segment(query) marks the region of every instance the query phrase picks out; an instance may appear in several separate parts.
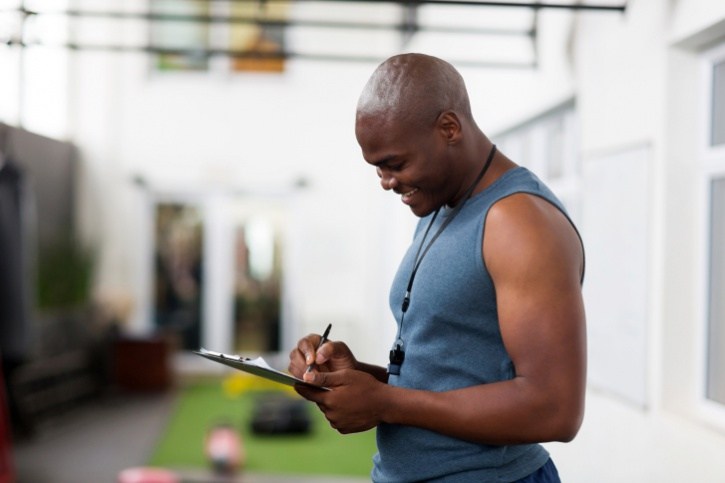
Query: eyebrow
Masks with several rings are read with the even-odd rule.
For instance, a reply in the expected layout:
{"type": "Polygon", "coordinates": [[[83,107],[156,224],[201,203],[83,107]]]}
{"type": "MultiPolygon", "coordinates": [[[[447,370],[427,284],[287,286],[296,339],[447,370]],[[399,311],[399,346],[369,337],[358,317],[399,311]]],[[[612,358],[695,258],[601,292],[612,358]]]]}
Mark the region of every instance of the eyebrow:
{"type": "Polygon", "coordinates": [[[397,155],[390,155],[386,156],[380,160],[375,162],[370,163],[376,167],[383,167],[383,166],[388,164],[392,161],[394,161],[397,157],[397,155]]]}

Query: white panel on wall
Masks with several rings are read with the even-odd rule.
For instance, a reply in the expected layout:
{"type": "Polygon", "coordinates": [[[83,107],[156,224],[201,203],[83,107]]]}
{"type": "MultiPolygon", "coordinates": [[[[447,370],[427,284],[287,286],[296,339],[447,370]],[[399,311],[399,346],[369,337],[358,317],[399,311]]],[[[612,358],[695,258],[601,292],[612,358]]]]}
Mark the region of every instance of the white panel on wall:
{"type": "Polygon", "coordinates": [[[640,146],[586,159],[583,166],[583,207],[582,232],[587,252],[587,272],[584,284],[584,293],[587,312],[589,349],[589,380],[590,386],[615,394],[639,406],[647,406],[647,373],[648,215],[648,189],[647,166],[650,155],[650,146],[640,146]]]}

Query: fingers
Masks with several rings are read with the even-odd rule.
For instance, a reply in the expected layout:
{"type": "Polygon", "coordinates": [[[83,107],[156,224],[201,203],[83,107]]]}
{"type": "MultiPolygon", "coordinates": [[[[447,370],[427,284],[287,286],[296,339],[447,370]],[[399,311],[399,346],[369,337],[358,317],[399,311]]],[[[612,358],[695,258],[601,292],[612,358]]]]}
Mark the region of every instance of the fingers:
{"type": "Polygon", "coordinates": [[[309,365],[315,363],[322,364],[330,357],[326,355],[329,350],[329,340],[318,349],[318,345],[322,336],[315,334],[310,334],[298,342],[298,349],[303,355],[305,360],[305,364],[309,365]],[[322,353],[322,358],[318,355],[322,353]]]}
{"type": "Polygon", "coordinates": [[[305,399],[309,401],[313,402],[319,405],[324,403],[325,399],[329,392],[327,391],[299,384],[294,386],[296,392],[305,399]]]}
{"type": "Polygon", "coordinates": [[[300,340],[295,348],[290,352],[288,369],[291,374],[313,384],[319,384],[309,379],[309,374],[313,374],[319,372],[334,372],[345,369],[355,369],[357,363],[353,354],[344,342],[338,341],[326,341],[321,347],[317,348],[320,340],[320,335],[314,334],[310,334],[300,340]],[[307,368],[312,365],[312,371],[307,374],[307,368]]]}
{"type": "Polygon", "coordinates": [[[322,372],[314,371],[304,378],[310,381],[332,390],[326,391],[312,387],[300,385],[295,386],[297,392],[309,401],[314,402],[333,428],[343,434],[354,432],[364,431],[377,425],[380,421],[379,412],[371,408],[366,395],[370,393],[373,388],[373,384],[381,384],[373,376],[357,371],[345,369],[335,372],[322,372]]]}
{"type": "Polygon", "coordinates": [[[289,360],[288,371],[292,374],[297,377],[301,377],[306,369],[305,359],[304,356],[297,347],[290,352],[289,356],[289,360]]]}
{"type": "Polygon", "coordinates": [[[311,334],[300,340],[298,344],[298,349],[303,356],[305,365],[308,365],[314,363],[316,350],[316,346],[319,340],[319,336],[315,334],[311,334]]]}
{"type": "Polygon", "coordinates": [[[304,375],[304,380],[316,386],[331,388],[341,386],[349,382],[349,378],[351,373],[349,370],[343,370],[332,372],[322,372],[314,370],[304,375]]]}
{"type": "Polygon", "coordinates": [[[310,372],[305,371],[302,375],[302,379],[306,382],[313,385],[318,386],[324,386],[325,375],[323,375],[328,373],[323,373],[318,370],[314,367],[310,372]]]}
{"type": "Polygon", "coordinates": [[[326,341],[322,346],[317,349],[315,354],[314,363],[319,365],[323,364],[329,360],[332,356],[334,352],[335,345],[330,341],[326,341]]]}
{"type": "Polygon", "coordinates": [[[315,362],[316,350],[315,352],[316,344],[320,341],[320,336],[315,334],[311,334],[301,339],[300,339],[296,347],[290,352],[289,357],[290,362],[288,368],[289,372],[298,377],[305,373],[306,367],[315,362]]]}

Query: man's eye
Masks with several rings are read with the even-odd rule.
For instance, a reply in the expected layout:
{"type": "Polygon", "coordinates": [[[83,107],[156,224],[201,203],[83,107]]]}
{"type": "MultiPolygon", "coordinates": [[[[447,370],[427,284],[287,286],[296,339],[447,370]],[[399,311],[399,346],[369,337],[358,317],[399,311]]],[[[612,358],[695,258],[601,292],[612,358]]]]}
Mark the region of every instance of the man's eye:
{"type": "Polygon", "coordinates": [[[389,172],[397,172],[401,170],[405,167],[406,161],[396,162],[389,162],[380,163],[380,164],[376,166],[376,172],[381,178],[384,171],[389,172]]]}

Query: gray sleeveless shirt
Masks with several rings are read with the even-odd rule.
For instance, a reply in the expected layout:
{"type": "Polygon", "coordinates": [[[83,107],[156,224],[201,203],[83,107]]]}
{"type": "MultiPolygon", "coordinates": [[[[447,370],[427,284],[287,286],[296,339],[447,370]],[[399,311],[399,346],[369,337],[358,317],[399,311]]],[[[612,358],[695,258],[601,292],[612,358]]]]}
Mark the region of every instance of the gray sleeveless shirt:
{"type": "MultiPolygon", "coordinates": [[[[468,200],[455,218],[445,229],[431,247],[418,269],[401,333],[406,357],[399,375],[390,375],[389,384],[401,387],[435,391],[445,391],[510,379],[515,375],[514,366],[504,347],[499,327],[494,286],[483,261],[481,251],[485,220],[489,210],[494,203],[514,193],[529,193],[546,199],[565,213],[563,206],[551,191],[528,169],[517,167],[505,173],[491,185],[468,200]]],[[[549,457],[545,449],[537,444],[498,446],[471,443],[420,428],[398,425],[382,424],[377,427],[377,450],[371,477],[376,482],[442,481],[447,482],[509,482],[525,477],[543,465],[549,457]]],[[[430,215],[419,222],[414,240],[403,259],[391,287],[389,302],[399,328],[402,316],[401,305],[421,239],[430,220],[430,215]]],[[[452,210],[444,206],[431,228],[426,243],[452,210]]]]}

